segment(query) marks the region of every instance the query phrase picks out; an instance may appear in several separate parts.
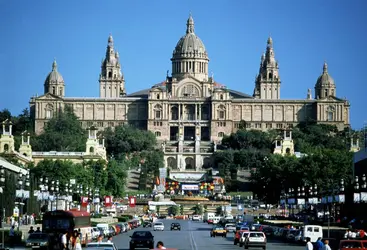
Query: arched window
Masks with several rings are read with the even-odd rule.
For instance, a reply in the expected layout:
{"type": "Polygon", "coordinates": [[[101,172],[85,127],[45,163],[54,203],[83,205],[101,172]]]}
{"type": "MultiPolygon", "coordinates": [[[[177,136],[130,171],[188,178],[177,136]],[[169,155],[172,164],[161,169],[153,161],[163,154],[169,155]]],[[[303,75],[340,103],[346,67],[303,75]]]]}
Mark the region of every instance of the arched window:
{"type": "Polygon", "coordinates": [[[290,148],[286,148],[286,154],[289,155],[291,151],[290,152],[290,148]]]}
{"type": "Polygon", "coordinates": [[[63,94],[63,88],[61,86],[59,90],[59,95],[62,96],[63,94]]]}
{"type": "Polygon", "coordinates": [[[154,118],[157,119],[162,119],[162,106],[158,104],[154,106],[154,118]]]}
{"type": "Polygon", "coordinates": [[[327,121],[334,121],[334,117],[335,109],[333,106],[329,106],[327,110],[327,121]]]}
{"type": "Polygon", "coordinates": [[[10,145],[6,144],[4,146],[4,152],[8,152],[9,150],[9,146],[10,145]]]}
{"type": "Polygon", "coordinates": [[[225,116],[225,107],[224,105],[220,105],[217,110],[217,113],[218,119],[223,119],[227,118],[225,116]]]}
{"type": "Polygon", "coordinates": [[[223,98],[223,94],[220,95],[220,100],[221,100],[225,99],[223,98]]]}
{"type": "Polygon", "coordinates": [[[108,78],[112,78],[112,72],[110,70],[108,73],[108,78]]]}
{"type": "Polygon", "coordinates": [[[155,134],[156,137],[161,137],[161,132],[160,131],[156,131],[155,134]]]}
{"type": "Polygon", "coordinates": [[[224,136],[224,132],[219,132],[218,135],[218,137],[223,138],[224,136]]]}
{"type": "Polygon", "coordinates": [[[177,106],[173,106],[172,108],[171,106],[171,120],[178,120],[179,115],[178,114],[178,108],[177,106]]]}
{"type": "Polygon", "coordinates": [[[157,99],[160,99],[160,94],[157,94],[157,99]]]}
{"type": "Polygon", "coordinates": [[[51,104],[47,104],[45,110],[45,118],[47,119],[51,119],[53,116],[53,106],[51,104]]]}
{"type": "Polygon", "coordinates": [[[55,87],[52,87],[52,94],[56,95],[56,91],[55,87]]]}
{"type": "Polygon", "coordinates": [[[94,147],[90,147],[89,150],[92,155],[94,152],[94,147]]]}

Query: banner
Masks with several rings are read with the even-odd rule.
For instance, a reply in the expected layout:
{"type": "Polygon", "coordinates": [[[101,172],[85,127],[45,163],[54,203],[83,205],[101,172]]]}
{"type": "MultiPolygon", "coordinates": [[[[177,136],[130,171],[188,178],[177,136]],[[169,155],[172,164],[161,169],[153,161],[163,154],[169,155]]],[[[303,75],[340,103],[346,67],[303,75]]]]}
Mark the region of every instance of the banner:
{"type": "Polygon", "coordinates": [[[130,196],[129,199],[129,206],[131,207],[135,207],[136,205],[136,197],[130,196]]]}
{"type": "Polygon", "coordinates": [[[159,171],[159,180],[157,181],[158,185],[157,190],[161,192],[165,192],[165,188],[167,175],[167,169],[165,168],[160,168],[159,171]]]}
{"type": "Polygon", "coordinates": [[[194,185],[190,184],[192,185],[187,184],[183,184],[182,186],[182,190],[193,190],[191,191],[195,190],[199,190],[199,186],[198,185],[194,185]]]}
{"type": "Polygon", "coordinates": [[[105,200],[104,203],[105,207],[110,207],[112,204],[112,197],[110,196],[105,196],[105,200]]]}

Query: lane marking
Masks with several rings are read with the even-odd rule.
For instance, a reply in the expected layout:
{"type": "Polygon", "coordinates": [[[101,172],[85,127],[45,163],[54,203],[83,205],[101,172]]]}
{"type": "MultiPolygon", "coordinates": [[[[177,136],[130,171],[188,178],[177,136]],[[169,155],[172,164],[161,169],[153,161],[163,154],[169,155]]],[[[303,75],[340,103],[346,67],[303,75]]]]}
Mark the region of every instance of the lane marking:
{"type": "Polygon", "coordinates": [[[189,230],[190,234],[190,238],[192,243],[191,244],[193,250],[198,250],[197,244],[194,238],[193,232],[191,226],[191,221],[189,221],[189,225],[190,231],[189,230]]]}

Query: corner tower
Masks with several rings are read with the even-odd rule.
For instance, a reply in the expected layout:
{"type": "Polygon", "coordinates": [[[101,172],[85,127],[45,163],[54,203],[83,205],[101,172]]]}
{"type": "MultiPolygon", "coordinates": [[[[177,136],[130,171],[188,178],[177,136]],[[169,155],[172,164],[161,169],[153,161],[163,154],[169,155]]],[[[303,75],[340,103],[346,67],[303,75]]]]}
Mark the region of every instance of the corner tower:
{"type": "Polygon", "coordinates": [[[100,88],[100,98],[117,98],[122,97],[126,95],[125,86],[125,82],[124,77],[121,71],[121,66],[119,60],[119,56],[118,52],[114,50],[114,43],[112,35],[109,35],[105,58],[102,62],[101,69],[101,73],[99,78],[100,88]]]}
{"type": "Polygon", "coordinates": [[[334,81],[332,77],[329,75],[328,70],[328,66],[326,62],[324,62],[323,68],[323,72],[319,77],[315,85],[315,99],[321,99],[325,98],[329,96],[336,96],[336,86],[334,81]]]}
{"type": "Polygon", "coordinates": [[[44,94],[50,93],[52,94],[60,97],[64,97],[65,95],[65,85],[64,80],[62,76],[58,71],[58,66],[56,60],[54,60],[52,66],[52,70],[48,75],[45,81],[44,86],[44,94]]]}
{"type": "Polygon", "coordinates": [[[208,81],[208,67],[209,59],[204,45],[200,38],[195,34],[195,30],[193,18],[190,13],[186,26],[186,33],[178,42],[173,52],[173,55],[171,59],[172,63],[172,77],[177,79],[178,81],[190,75],[194,77],[200,81],[208,81]]]}
{"type": "Polygon", "coordinates": [[[271,37],[268,37],[267,44],[266,53],[262,54],[259,72],[256,78],[255,83],[255,87],[253,96],[258,99],[280,99],[280,86],[281,82],[280,80],[278,62],[276,61],[273,46],[273,41],[271,37]]]}

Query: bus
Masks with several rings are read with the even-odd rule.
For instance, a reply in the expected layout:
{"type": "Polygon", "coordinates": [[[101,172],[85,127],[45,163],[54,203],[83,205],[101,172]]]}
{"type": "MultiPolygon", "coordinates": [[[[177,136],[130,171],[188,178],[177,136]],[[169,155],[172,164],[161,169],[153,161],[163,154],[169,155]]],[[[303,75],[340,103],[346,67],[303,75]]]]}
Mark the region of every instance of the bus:
{"type": "Polygon", "coordinates": [[[48,234],[52,241],[52,246],[56,246],[60,239],[61,234],[68,232],[68,240],[69,240],[74,231],[80,229],[82,236],[82,245],[84,246],[92,240],[91,229],[91,218],[89,213],[85,211],[80,211],[72,210],[68,211],[60,210],[55,210],[44,213],[42,221],[42,232],[48,234]]]}

